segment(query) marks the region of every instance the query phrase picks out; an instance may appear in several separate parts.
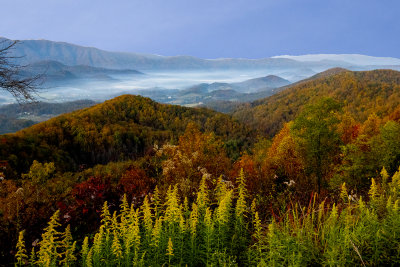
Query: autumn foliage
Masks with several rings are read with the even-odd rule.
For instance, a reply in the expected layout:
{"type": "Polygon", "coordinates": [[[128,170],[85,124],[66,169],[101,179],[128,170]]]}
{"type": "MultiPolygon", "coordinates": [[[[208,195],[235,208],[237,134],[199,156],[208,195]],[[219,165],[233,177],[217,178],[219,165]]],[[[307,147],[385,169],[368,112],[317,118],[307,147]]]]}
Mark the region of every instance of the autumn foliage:
{"type": "Polygon", "coordinates": [[[0,159],[6,161],[5,179],[0,182],[0,256],[4,262],[22,264],[30,262],[34,265],[100,265],[106,262],[111,265],[236,265],[360,265],[396,264],[398,221],[400,146],[399,95],[400,77],[398,72],[381,70],[368,72],[342,72],[319,76],[292,86],[267,99],[243,107],[234,114],[249,126],[228,116],[204,109],[195,109],[159,104],[143,97],[123,96],[93,107],[61,116],[14,134],[0,137],[0,159]]]}

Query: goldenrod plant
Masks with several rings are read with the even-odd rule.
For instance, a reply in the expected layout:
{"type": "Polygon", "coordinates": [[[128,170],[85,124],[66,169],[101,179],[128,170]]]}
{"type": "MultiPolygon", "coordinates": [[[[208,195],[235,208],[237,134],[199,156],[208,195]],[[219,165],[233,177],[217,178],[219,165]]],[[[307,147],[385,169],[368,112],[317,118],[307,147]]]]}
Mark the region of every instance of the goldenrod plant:
{"type": "Polygon", "coordinates": [[[25,264],[28,257],[26,253],[27,253],[25,246],[25,243],[23,238],[24,232],[25,231],[21,231],[19,234],[18,242],[16,248],[17,248],[17,252],[15,256],[16,260],[16,265],[18,266],[22,266],[25,264]]]}
{"type": "Polygon", "coordinates": [[[399,209],[400,193],[400,172],[396,172],[391,178],[383,170],[381,179],[371,180],[368,202],[361,198],[349,198],[346,183],[342,185],[338,203],[317,202],[318,197],[315,193],[306,207],[296,204],[289,206],[284,214],[274,217],[265,218],[261,217],[255,200],[250,204],[246,192],[245,176],[241,171],[235,187],[228,186],[226,181],[219,179],[212,192],[205,182],[201,182],[200,189],[189,209],[188,199],[182,201],[177,187],[169,187],[164,201],[160,195],[152,201],[147,196],[139,208],[129,204],[126,197],[122,198],[121,210],[111,216],[107,204],[103,206],[100,229],[92,236],[78,237],[83,243],[75,242],[68,225],[63,232],[59,232],[58,210],[51,218],[39,244],[37,260],[35,251],[28,262],[22,231],[17,246],[16,265],[25,265],[29,263],[34,266],[231,266],[358,266],[383,266],[400,264],[400,213],[399,209]]]}

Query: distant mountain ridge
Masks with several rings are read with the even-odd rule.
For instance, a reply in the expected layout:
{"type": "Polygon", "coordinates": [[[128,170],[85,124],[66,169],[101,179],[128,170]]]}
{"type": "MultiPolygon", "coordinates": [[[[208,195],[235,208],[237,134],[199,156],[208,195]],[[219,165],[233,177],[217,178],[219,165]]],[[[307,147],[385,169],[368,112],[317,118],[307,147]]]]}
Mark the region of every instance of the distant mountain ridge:
{"type": "Polygon", "coordinates": [[[361,66],[370,65],[400,65],[400,59],[391,57],[376,57],[364,55],[356,54],[311,54],[307,55],[303,55],[295,56],[287,55],[275,56],[271,58],[285,58],[303,62],[316,61],[344,61],[354,65],[363,65],[361,66]]]}
{"type": "Polygon", "coordinates": [[[241,82],[232,84],[234,88],[232,88],[240,92],[250,92],[265,91],[265,89],[271,89],[280,87],[291,84],[291,82],[278,76],[274,75],[268,75],[268,76],[257,78],[251,79],[241,82]]]}
{"type": "Polygon", "coordinates": [[[191,86],[185,89],[179,90],[165,90],[161,89],[145,90],[138,92],[141,95],[151,98],[159,102],[164,103],[192,106],[196,106],[218,101],[227,101],[242,102],[253,101],[257,99],[272,95],[275,89],[282,86],[289,85],[291,82],[275,75],[268,75],[268,76],[246,80],[242,82],[234,83],[223,83],[219,82],[209,83],[203,83],[191,86]]]}
{"type": "MultiPolygon", "coordinates": [[[[68,65],[85,65],[95,67],[118,69],[135,69],[140,71],[151,70],[170,69],[168,70],[179,69],[234,69],[255,68],[253,69],[268,68],[276,68],[299,69],[316,68],[315,72],[319,72],[334,67],[341,67],[350,68],[363,66],[369,68],[368,66],[381,66],[389,65],[397,67],[400,63],[400,59],[372,57],[360,55],[316,55],[294,56],[278,56],[269,58],[255,59],[235,58],[203,59],[190,56],[166,56],[119,52],[112,52],[101,50],[97,48],[80,46],[63,42],[56,42],[45,40],[22,40],[15,48],[14,55],[23,57],[19,60],[23,64],[46,60],[58,61],[63,64],[68,65]]],[[[9,39],[0,37],[0,40],[10,41],[9,39]]]]}
{"type": "Polygon", "coordinates": [[[291,84],[291,82],[278,76],[274,75],[268,75],[268,76],[246,80],[242,82],[230,83],[223,83],[219,82],[209,83],[204,83],[192,86],[182,91],[183,93],[192,92],[200,90],[204,93],[205,92],[210,92],[218,90],[234,90],[238,92],[245,93],[250,93],[272,89],[280,87],[291,84]]]}
{"type": "Polygon", "coordinates": [[[26,67],[21,71],[20,75],[33,76],[40,74],[45,75],[46,81],[56,81],[61,80],[63,81],[71,79],[89,78],[90,79],[113,79],[107,75],[142,75],[143,73],[136,70],[128,69],[121,69],[121,70],[93,67],[85,65],[81,65],[69,66],[56,61],[49,60],[45,60],[32,63],[26,67]]]}
{"type": "MultiPolygon", "coordinates": [[[[288,59],[273,59],[269,58],[261,59],[211,59],[213,60],[202,59],[190,56],[162,56],[120,52],[110,52],[91,47],[85,47],[63,42],[56,42],[45,40],[21,40],[14,50],[13,55],[17,56],[21,56],[20,63],[28,64],[39,61],[47,60],[58,61],[63,64],[68,65],[84,65],[96,67],[119,69],[136,69],[140,70],[157,69],[194,69],[217,68],[251,68],[293,66],[294,67],[301,67],[303,63],[288,59]]],[[[12,41],[6,38],[0,38],[0,40],[12,41]]]]}

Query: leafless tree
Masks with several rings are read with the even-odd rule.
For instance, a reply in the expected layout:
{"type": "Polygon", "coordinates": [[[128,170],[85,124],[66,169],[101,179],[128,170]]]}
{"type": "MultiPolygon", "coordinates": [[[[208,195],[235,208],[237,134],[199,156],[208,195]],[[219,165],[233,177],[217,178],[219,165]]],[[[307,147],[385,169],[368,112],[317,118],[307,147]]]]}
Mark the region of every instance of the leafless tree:
{"type": "Polygon", "coordinates": [[[18,43],[19,41],[2,40],[4,41],[0,41],[0,89],[7,91],[19,102],[30,102],[35,101],[37,94],[41,78],[41,75],[37,75],[30,77],[25,77],[21,75],[21,71],[25,66],[20,65],[14,62],[17,61],[15,60],[22,57],[17,56],[13,56],[11,53],[13,49],[18,43]]]}

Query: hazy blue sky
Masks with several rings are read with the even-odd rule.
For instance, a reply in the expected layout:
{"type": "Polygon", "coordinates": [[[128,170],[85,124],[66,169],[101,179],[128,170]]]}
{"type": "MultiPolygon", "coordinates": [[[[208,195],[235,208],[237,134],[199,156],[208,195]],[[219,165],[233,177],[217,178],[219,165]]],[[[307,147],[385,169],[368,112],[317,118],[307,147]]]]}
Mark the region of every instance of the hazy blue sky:
{"type": "Polygon", "coordinates": [[[314,53],[357,53],[378,56],[387,56],[400,57],[400,0],[214,0],[81,0],[1,0],[0,36],[16,39],[45,39],[63,41],[115,51],[122,51],[168,55],[191,55],[204,58],[233,57],[259,58],[285,54],[296,55],[314,53]]]}

